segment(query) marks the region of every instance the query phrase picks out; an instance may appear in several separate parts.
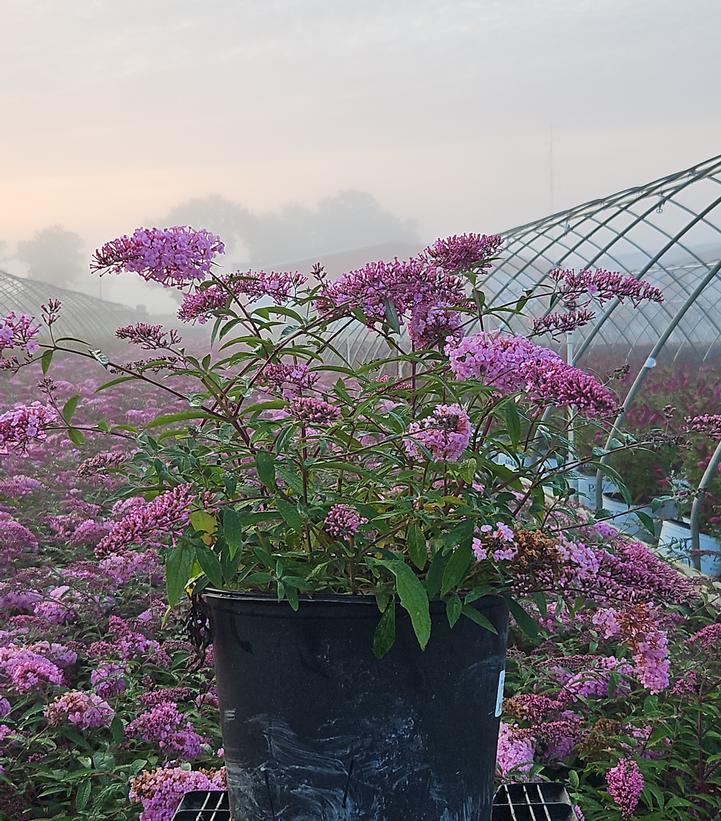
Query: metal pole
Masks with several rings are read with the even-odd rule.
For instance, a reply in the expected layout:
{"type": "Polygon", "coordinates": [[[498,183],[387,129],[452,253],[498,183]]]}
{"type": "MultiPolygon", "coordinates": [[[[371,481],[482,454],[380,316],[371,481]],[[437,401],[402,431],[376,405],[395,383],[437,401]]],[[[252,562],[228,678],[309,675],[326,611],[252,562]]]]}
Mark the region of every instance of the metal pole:
{"type": "MultiPolygon", "coordinates": [[[[642,386],[649,371],[655,367],[657,357],[680,321],[709,282],[714,278],[721,268],[721,259],[697,285],[676,314],[654,346],[631,386],[622,406],[613,423],[605,444],[605,454],[601,459],[601,464],[607,464],[610,455],[609,450],[611,443],[619,433],[623,418],[634,401],[642,386]]],[[[602,492],[602,472],[599,468],[596,475],[596,492],[595,505],[597,510],[601,510],[603,505],[602,492]]]]}
{"type": "Polygon", "coordinates": [[[692,561],[695,569],[701,570],[701,558],[699,554],[700,546],[700,539],[699,526],[703,495],[713,478],[721,461],[721,442],[720,440],[707,466],[697,488],[697,492],[692,505],[690,516],[692,561]]]}

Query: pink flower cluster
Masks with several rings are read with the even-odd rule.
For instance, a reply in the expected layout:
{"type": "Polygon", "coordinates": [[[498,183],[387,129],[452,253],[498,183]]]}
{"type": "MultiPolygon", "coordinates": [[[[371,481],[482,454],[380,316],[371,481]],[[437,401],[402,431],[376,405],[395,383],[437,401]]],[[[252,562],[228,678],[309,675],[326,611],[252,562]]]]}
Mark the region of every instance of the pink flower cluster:
{"type": "Polygon", "coordinates": [[[706,414],[685,418],[686,429],[690,432],[707,434],[716,440],[721,439],[721,414],[706,414]]]}
{"type": "Polygon", "coordinates": [[[609,794],[620,810],[622,817],[629,818],[634,814],[644,786],[644,780],[637,763],[632,760],[624,758],[619,761],[617,765],[606,773],[606,780],[609,794]]]}
{"type": "Polygon", "coordinates": [[[160,767],[151,771],[145,771],[131,780],[129,797],[131,802],[143,805],[139,821],[169,821],[173,816],[183,795],[188,792],[196,790],[209,791],[226,789],[224,770],[211,773],[206,771],[190,770],[178,766],[176,767],[160,767]]]}
{"type": "Polygon", "coordinates": [[[533,402],[557,406],[574,405],[581,411],[589,415],[609,414],[617,408],[618,402],[613,393],[589,374],[564,362],[557,354],[522,337],[491,331],[449,342],[446,349],[454,375],[459,379],[482,379],[485,384],[505,393],[525,392],[533,402]]]}
{"type": "Polygon", "coordinates": [[[18,498],[23,497],[42,487],[42,483],[36,479],[22,474],[16,474],[6,477],[0,480],[0,494],[7,497],[14,498],[18,498]]]}
{"type": "Polygon", "coordinates": [[[36,401],[28,405],[20,405],[0,415],[0,454],[7,454],[11,452],[26,453],[29,445],[44,441],[47,435],[46,430],[49,425],[57,419],[57,415],[53,408],[36,401]]]}
{"type": "Polygon", "coordinates": [[[130,237],[125,235],[105,244],[94,253],[91,269],[103,273],[135,272],[148,281],[156,281],[167,286],[181,286],[189,281],[205,279],[209,275],[214,256],[224,253],[224,245],[219,237],[203,229],[195,230],[187,226],[175,226],[168,228],[137,228],[130,237]]]}
{"type": "Polygon", "coordinates": [[[64,683],[63,672],[58,665],[50,661],[42,655],[26,648],[12,644],[5,647],[0,647],[0,672],[12,688],[21,693],[27,693],[44,687],[49,684],[60,685],[64,683]]]}
{"type": "Polygon", "coordinates": [[[425,455],[421,447],[427,450],[434,461],[447,461],[454,462],[460,459],[468,444],[472,433],[470,419],[466,411],[458,404],[440,404],[435,407],[431,416],[412,423],[408,428],[407,437],[403,439],[405,450],[410,458],[421,459],[425,455]]]}
{"type": "Polygon", "coordinates": [[[0,559],[4,562],[11,562],[26,553],[36,553],[38,549],[38,541],[32,532],[19,522],[14,519],[7,513],[0,511],[0,559]]]}
{"type": "Polygon", "coordinates": [[[99,563],[99,569],[111,579],[116,586],[123,586],[135,578],[142,577],[157,579],[162,577],[162,567],[156,551],[149,550],[147,551],[126,551],[110,554],[99,563]]]}
{"type": "Polygon", "coordinates": [[[322,314],[338,316],[351,314],[360,309],[366,322],[373,324],[387,320],[388,305],[392,305],[400,320],[409,314],[413,324],[413,315],[418,312],[427,317],[429,307],[450,308],[468,303],[462,279],[454,274],[445,271],[422,256],[405,261],[396,259],[391,262],[377,261],[343,275],[323,290],[318,300],[318,308],[322,314]]]}
{"type": "Polygon", "coordinates": [[[103,698],[108,698],[119,694],[125,691],[127,684],[125,676],[127,672],[127,665],[121,662],[109,662],[101,664],[91,672],[90,682],[96,693],[103,698]]]}
{"type": "Polygon", "coordinates": [[[339,419],[340,415],[340,409],[324,400],[311,397],[297,397],[291,400],[289,407],[290,414],[297,419],[302,422],[310,424],[329,424],[339,419]]]}
{"type": "Polygon", "coordinates": [[[425,249],[423,253],[428,259],[448,273],[454,273],[458,271],[485,271],[491,266],[491,258],[499,251],[503,238],[499,235],[482,235],[475,232],[461,235],[454,235],[444,239],[439,239],[433,244],[425,249]]]}
{"type": "Polygon", "coordinates": [[[367,519],[360,516],[357,510],[351,506],[344,504],[335,504],[329,511],[325,518],[324,523],[325,529],[332,537],[344,539],[351,537],[357,532],[361,525],[366,523],[367,519]]]}
{"type": "Polygon", "coordinates": [[[128,454],[121,451],[109,451],[99,453],[81,462],[77,469],[77,475],[81,477],[89,477],[118,466],[128,459],[128,454]]]}
{"type": "Polygon", "coordinates": [[[495,561],[502,561],[511,560],[517,556],[516,538],[512,529],[503,522],[496,522],[496,525],[485,524],[479,527],[478,535],[472,539],[472,549],[477,561],[484,561],[490,557],[495,561]]]}
{"type": "Polygon", "coordinates": [[[572,331],[587,324],[595,318],[595,314],[591,311],[587,309],[577,309],[564,313],[551,313],[539,318],[535,319],[532,326],[532,335],[540,335],[546,333],[556,335],[572,331]]]}
{"type": "Polygon", "coordinates": [[[234,285],[240,293],[254,299],[268,296],[276,302],[281,303],[287,301],[297,288],[301,287],[308,279],[300,272],[248,271],[243,273],[237,272],[233,275],[234,285]]]}
{"type": "Polygon", "coordinates": [[[182,484],[160,494],[151,501],[138,503],[129,509],[114,525],[109,534],[102,539],[97,548],[98,555],[105,555],[112,552],[118,552],[134,544],[139,544],[145,541],[158,542],[169,536],[172,538],[177,532],[188,524],[191,509],[198,504],[202,505],[191,484],[182,484]]]}
{"type": "Polygon", "coordinates": [[[145,742],[157,743],[161,751],[170,759],[191,760],[199,756],[206,741],[203,737],[196,733],[191,723],[179,712],[176,703],[165,701],[142,713],[126,726],[126,734],[127,738],[137,738],[145,742]]]}
{"type": "Polygon", "coordinates": [[[635,306],[644,301],[663,302],[663,294],[659,289],[643,280],[603,269],[584,269],[577,271],[573,269],[554,269],[549,275],[559,286],[557,292],[561,298],[569,307],[574,308],[592,299],[601,304],[615,298],[622,302],[627,299],[635,306]]]}
{"type": "Polygon", "coordinates": [[[45,710],[45,715],[50,725],[55,726],[66,722],[81,729],[89,729],[107,726],[111,723],[114,717],[114,710],[98,694],[72,690],[60,696],[50,703],[45,710]]]}
{"type": "Polygon", "coordinates": [[[718,653],[721,648],[721,623],[714,623],[708,625],[697,632],[689,639],[689,643],[693,646],[697,648],[703,653],[707,654],[718,653]]]}
{"type": "Polygon", "coordinates": [[[533,762],[535,750],[535,741],[529,732],[517,726],[501,722],[499,732],[496,766],[500,776],[505,777],[512,773],[525,778],[530,772],[533,762]]]}
{"type": "Polygon", "coordinates": [[[301,363],[271,363],[264,366],[259,376],[261,382],[281,390],[282,394],[286,399],[298,395],[301,391],[312,389],[318,379],[318,374],[311,371],[308,365],[301,363]]]}
{"type": "Polygon", "coordinates": [[[137,323],[119,328],[115,332],[117,337],[137,345],[146,350],[168,349],[171,345],[177,344],[182,340],[176,329],[164,330],[162,325],[158,324],[137,323]]]}
{"type": "Polygon", "coordinates": [[[31,355],[37,351],[39,346],[36,340],[40,327],[33,317],[23,314],[18,316],[15,312],[11,312],[4,317],[0,318],[0,357],[7,350],[21,349],[27,355],[31,355]]]}
{"type": "Polygon", "coordinates": [[[181,321],[190,322],[197,320],[199,324],[205,324],[214,311],[225,307],[229,301],[244,295],[253,300],[268,296],[278,303],[282,303],[288,300],[294,292],[306,282],[306,277],[298,272],[282,272],[248,271],[243,273],[237,272],[219,277],[217,282],[185,294],[177,315],[181,321]]]}

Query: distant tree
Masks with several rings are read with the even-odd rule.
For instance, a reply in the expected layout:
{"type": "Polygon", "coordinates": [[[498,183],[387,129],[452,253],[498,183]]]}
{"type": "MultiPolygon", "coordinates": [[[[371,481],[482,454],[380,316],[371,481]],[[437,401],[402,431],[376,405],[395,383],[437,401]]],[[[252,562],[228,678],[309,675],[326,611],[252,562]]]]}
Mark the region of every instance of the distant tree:
{"type": "Polygon", "coordinates": [[[80,236],[57,225],[53,225],[40,230],[29,239],[17,242],[17,257],[27,265],[29,277],[61,286],[70,287],[77,284],[87,270],[87,263],[83,240],[80,236]]]}
{"type": "Polygon", "coordinates": [[[325,198],[314,207],[298,204],[289,204],[267,213],[254,213],[241,204],[216,194],[192,199],[173,207],[161,220],[152,220],[153,224],[172,225],[180,224],[206,228],[220,235],[226,244],[226,262],[231,265],[247,260],[250,265],[278,265],[323,254],[344,251],[389,242],[416,242],[418,238],[413,224],[385,211],[370,193],[350,189],[325,198]]]}

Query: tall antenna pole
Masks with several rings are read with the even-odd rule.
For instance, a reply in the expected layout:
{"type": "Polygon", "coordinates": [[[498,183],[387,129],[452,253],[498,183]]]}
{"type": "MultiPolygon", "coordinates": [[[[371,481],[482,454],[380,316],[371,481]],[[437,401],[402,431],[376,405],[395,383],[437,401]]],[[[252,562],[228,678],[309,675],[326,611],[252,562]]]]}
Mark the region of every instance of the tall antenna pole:
{"type": "Polygon", "coordinates": [[[554,161],[553,130],[553,123],[549,122],[549,144],[548,148],[549,152],[549,213],[555,213],[554,196],[554,161]]]}

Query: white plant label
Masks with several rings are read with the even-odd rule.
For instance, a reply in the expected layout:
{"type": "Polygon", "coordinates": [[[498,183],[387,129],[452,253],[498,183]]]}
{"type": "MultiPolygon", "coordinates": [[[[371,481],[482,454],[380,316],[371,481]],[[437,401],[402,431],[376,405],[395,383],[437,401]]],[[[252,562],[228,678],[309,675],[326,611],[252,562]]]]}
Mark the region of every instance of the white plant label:
{"type": "Polygon", "coordinates": [[[503,700],[505,680],[505,669],[502,669],[499,674],[496,702],[495,713],[495,717],[500,717],[502,713],[503,700]]]}

